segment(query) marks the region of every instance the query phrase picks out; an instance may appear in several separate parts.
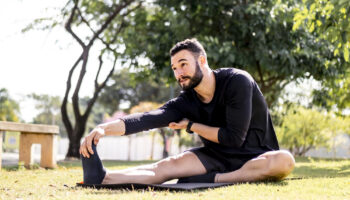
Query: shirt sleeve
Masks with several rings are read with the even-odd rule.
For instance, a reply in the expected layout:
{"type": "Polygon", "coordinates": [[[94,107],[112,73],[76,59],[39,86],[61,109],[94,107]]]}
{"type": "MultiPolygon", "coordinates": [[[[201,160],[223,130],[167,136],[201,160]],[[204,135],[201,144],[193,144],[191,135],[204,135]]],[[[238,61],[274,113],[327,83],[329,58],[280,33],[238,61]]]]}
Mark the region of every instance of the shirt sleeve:
{"type": "Polygon", "coordinates": [[[177,98],[171,100],[158,109],[151,111],[143,113],[137,113],[126,116],[120,119],[125,122],[125,135],[127,135],[155,128],[159,128],[167,126],[171,122],[176,122],[180,121],[183,117],[182,112],[178,108],[182,102],[181,98],[177,97],[177,98]]]}
{"type": "Polygon", "coordinates": [[[252,103],[253,83],[250,78],[242,74],[240,74],[233,78],[230,82],[230,84],[227,89],[226,121],[226,127],[220,127],[218,133],[218,137],[219,143],[225,146],[240,148],[245,140],[250,123],[252,110],[252,103]]]}

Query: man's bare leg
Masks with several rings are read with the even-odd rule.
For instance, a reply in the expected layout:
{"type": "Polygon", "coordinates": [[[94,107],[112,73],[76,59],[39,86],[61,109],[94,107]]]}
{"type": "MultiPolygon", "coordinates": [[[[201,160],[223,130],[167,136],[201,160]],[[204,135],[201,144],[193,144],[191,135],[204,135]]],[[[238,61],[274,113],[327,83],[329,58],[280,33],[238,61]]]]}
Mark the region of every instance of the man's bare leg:
{"type": "Polygon", "coordinates": [[[267,180],[274,180],[278,181],[283,179],[291,173],[294,168],[295,161],[292,155],[288,151],[280,150],[278,151],[273,151],[267,152],[261,155],[256,158],[251,160],[246,163],[239,169],[232,172],[217,174],[215,178],[215,182],[228,182],[232,183],[237,182],[258,181],[267,180]]]}
{"type": "Polygon", "coordinates": [[[107,171],[105,178],[103,180],[102,184],[110,184],[133,183],[159,184],[171,179],[190,176],[198,175],[206,173],[206,169],[195,154],[191,152],[185,152],[178,155],[167,158],[153,164],[121,170],[111,171],[107,171]]]}

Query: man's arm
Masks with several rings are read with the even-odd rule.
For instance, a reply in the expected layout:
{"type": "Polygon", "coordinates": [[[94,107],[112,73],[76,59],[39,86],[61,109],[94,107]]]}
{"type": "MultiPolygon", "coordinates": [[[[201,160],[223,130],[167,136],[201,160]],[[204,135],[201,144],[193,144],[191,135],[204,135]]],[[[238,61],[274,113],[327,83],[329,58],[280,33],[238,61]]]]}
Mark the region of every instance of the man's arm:
{"type": "MultiPolygon", "coordinates": [[[[194,122],[191,128],[191,131],[195,132],[202,137],[213,142],[232,147],[240,147],[243,143],[246,137],[250,122],[252,110],[252,95],[253,91],[251,79],[250,81],[248,77],[239,74],[236,78],[231,81],[230,86],[227,91],[228,95],[226,109],[226,126],[220,127],[213,127],[199,123],[194,122]]],[[[176,129],[187,129],[188,119],[184,119],[177,123],[173,122],[169,124],[169,128],[176,129]]]]}
{"type": "MultiPolygon", "coordinates": [[[[218,136],[218,132],[220,128],[208,126],[200,123],[195,123],[195,121],[192,125],[190,130],[194,132],[204,138],[213,142],[218,143],[219,143],[218,136]]],[[[172,122],[169,124],[169,128],[174,129],[186,129],[189,121],[188,119],[184,119],[177,123],[176,122],[172,122]]]]}
{"type": "Polygon", "coordinates": [[[92,143],[93,141],[95,145],[97,145],[100,139],[106,135],[114,135],[118,136],[126,134],[125,133],[125,125],[124,121],[118,119],[114,121],[102,124],[99,125],[90,132],[88,136],[85,137],[80,147],[79,152],[85,157],[90,157],[89,153],[94,154],[93,150],[92,149],[92,143]]]}
{"type": "Polygon", "coordinates": [[[159,109],[143,113],[138,113],[132,114],[112,122],[101,124],[91,131],[89,135],[85,137],[79,151],[85,157],[89,157],[89,153],[93,155],[93,151],[91,146],[93,141],[96,146],[100,138],[106,135],[114,135],[118,136],[131,134],[154,128],[157,128],[166,126],[172,121],[180,121],[183,117],[182,113],[177,109],[176,109],[174,105],[181,104],[182,98],[176,98],[171,100],[159,109]]]}
{"type": "Polygon", "coordinates": [[[117,119],[117,120],[110,122],[104,123],[97,126],[97,128],[100,128],[104,130],[105,135],[109,135],[120,136],[125,134],[125,124],[123,120],[117,119]]]}

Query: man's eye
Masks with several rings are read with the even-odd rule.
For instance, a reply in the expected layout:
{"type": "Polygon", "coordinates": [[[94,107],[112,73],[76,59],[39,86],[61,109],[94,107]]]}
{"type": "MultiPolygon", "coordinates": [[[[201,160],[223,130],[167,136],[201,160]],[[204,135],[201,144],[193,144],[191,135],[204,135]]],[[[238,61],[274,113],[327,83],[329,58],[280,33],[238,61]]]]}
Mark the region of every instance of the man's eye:
{"type": "Polygon", "coordinates": [[[183,67],[187,64],[184,63],[182,63],[181,66],[183,67]]]}

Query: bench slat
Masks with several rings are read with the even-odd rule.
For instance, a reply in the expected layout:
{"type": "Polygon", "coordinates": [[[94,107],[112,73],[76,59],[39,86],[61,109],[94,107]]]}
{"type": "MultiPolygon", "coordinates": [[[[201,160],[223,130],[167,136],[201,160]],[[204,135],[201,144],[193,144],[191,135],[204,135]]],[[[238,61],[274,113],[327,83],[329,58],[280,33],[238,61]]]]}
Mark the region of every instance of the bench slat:
{"type": "Polygon", "coordinates": [[[13,122],[0,121],[0,131],[13,131],[18,132],[37,133],[54,134],[58,134],[59,132],[59,127],[55,125],[51,125],[33,124],[25,124],[21,123],[13,122]]]}

